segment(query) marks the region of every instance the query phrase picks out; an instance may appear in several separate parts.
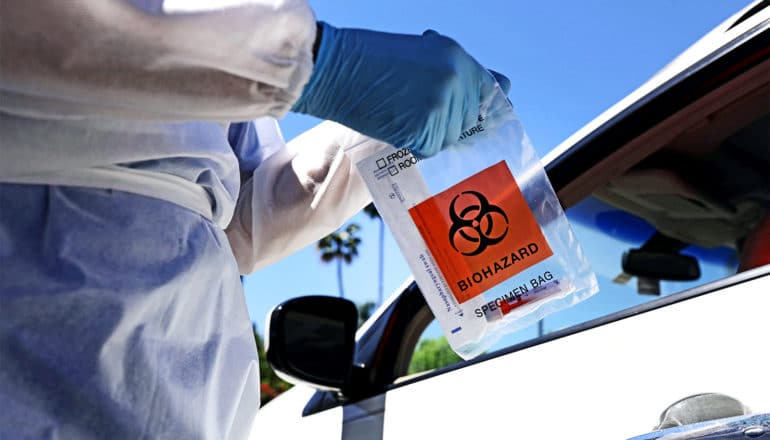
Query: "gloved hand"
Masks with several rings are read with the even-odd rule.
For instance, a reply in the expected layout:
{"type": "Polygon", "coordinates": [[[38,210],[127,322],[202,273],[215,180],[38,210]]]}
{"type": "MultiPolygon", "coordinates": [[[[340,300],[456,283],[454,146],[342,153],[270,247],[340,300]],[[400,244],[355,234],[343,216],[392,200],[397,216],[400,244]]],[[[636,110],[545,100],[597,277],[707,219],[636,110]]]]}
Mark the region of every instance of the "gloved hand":
{"type": "MultiPolygon", "coordinates": [[[[336,121],[366,135],[382,140],[398,147],[412,148],[415,154],[421,157],[427,157],[456,142],[464,129],[476,125],[481,104],[491,97],[496,88],[495,78],[454,41],[433,31],[427,31],[421,36],[384,33],[357,29],[339,29],[321,22],[319,28],[322,34],[313,73],[300,98],[292,107],[292,111],[309,114],[323,119],[336,121]]],[[[509,87],[511,82],[499,74],[501,85],[509,87]]]]}

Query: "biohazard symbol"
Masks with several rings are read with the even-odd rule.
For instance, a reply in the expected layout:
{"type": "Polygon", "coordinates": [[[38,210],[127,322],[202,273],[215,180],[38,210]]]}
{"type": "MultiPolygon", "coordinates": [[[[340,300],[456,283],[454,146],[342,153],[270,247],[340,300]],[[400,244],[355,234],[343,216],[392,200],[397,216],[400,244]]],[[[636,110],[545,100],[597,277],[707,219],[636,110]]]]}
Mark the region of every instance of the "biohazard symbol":
{"type": "Polygon", "coordinates": [[[487,247],[501,242],[505,237],[508,231],[508,218],[503,209],[490,203],[485,196],[478,192],[469,190],[456,195],[450,204],[449,213],[452,224],[449,233],[449,240],[454,250],[466,256],[473,256],[478,255],[485,251],[487,247]],[[474,197],[477,201],[463,208],[458,212],[456,206],[458,199],[465,194],[474,197]],[[494,220],[503,220],[506,228],[500,233],[493,235],[495,228],[494,220]],[[464,250],[458,249],[459,244],[464,250]]]}

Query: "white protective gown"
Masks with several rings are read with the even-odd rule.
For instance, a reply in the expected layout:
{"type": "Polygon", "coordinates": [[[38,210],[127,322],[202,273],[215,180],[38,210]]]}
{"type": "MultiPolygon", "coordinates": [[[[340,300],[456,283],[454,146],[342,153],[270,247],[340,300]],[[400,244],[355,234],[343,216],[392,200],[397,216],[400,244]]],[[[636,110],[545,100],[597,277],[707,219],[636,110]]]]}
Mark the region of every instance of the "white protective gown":
{"type": "Polygon", "coordinates": [[[301,248],[333,230],[368,202],[366,190],[343,148],[365,143],[362,153],[384,145],[333,123],[322,123],[285,146],[273,117],[281,117],[298,97],[311,72],[315,20],[305,1],[80,0],[0,1],[0,309],[0,438],[244,438],[259,406],[259,381],[255,347],[238,274],[248,273],[301,248]]]}

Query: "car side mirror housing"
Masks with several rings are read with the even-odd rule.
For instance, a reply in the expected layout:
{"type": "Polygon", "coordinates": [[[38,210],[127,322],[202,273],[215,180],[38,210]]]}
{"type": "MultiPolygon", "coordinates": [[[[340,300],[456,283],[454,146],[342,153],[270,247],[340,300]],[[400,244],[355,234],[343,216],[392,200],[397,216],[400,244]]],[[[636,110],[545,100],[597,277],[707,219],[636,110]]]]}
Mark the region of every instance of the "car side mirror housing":
{"type": "Polygon", "coordinates": [[[355,334],[358,322],[358,314],[355,304],[345,299],[326,296],[306,296],[292,299],[278,305],[269,314],[267,326],[268,340],[266,350],[267,360],[281,378],[292,383],[303,383],[318,389],[337,391],[345,389],[350,382],[355,349],[355,334]]]}

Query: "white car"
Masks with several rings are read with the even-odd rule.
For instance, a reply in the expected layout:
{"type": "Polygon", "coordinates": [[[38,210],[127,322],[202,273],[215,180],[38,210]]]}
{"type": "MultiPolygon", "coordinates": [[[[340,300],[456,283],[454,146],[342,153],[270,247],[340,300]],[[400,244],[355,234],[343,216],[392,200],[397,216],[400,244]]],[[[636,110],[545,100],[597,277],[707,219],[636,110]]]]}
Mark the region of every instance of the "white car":
{"type": "Polygon", "coordinates": [[[257,414],[253,438],[308,439],[541,439],[770,438],[770,265],[758,265],[770,250],[770,229],[760,229],[770,216],[770,2],[758,0],[712,31],[637,90],[570,137],[544,159],[547,172],[600,282],[600,293],[589,301],[603,316],[455,364],[410,376],[409,365],[421,336],[433,318],[417,286],[411,280],[389,298],[356,334],[355,305],[335,297],[306,297],[288,301],[274,310],[268,329],[268,357],[277,372],[299,384],[268,404],[257,414]],[[638,305],[618,311],[612,309],[613,295],[638,298],[638,305]]]}

